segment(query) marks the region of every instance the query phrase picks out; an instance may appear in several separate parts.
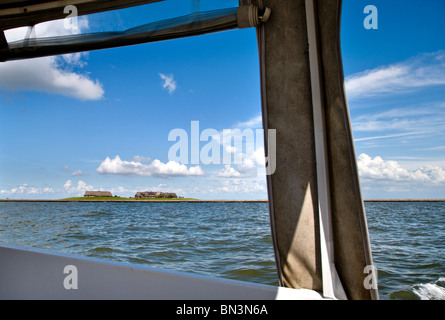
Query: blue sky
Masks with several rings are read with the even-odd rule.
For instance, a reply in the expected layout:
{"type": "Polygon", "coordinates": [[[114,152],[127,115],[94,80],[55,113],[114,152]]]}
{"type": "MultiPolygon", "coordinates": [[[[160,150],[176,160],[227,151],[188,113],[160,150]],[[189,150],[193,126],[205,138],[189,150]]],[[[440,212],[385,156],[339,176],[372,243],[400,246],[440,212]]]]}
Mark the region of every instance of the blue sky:
{"type": "MultiPolygon", "coordinates": [[[[261,155],[263,142],[258,139],[254,154],[243,154],[241,150],[222,144],[221,153],[242,154],[243,164],[204,164],[178,163],[168,158],[169,151],[176,142],[168,139],[169,133],[176,128],[186,131],[191,145],[191,121],[199,121],[199,133],[208,128],[221,135],[224,129],[261,130],[258,58],[255,29],[245,29],[156,43],[65,56],[4,63],[0,65],[0,198],[53,199],[81,195],[88,190],[108,190],[120,196],[133,196],[138,191],[171,191],[183,196],[204,199],[267,199],[266,184],[261,155]]],[[[445,198],[445,27],[442,22],[445,5],[444,1],[377,1],[343,0],[342,47],[345,82],[364,198],[445,198]],[[365,30],[363,9],[371,3],[378,9],[378,29],[365,30]]],[[[122,30],[149,22],[191,13],[194,1],[169,1],[79,18],[78,23],[81,32],[122,30]]],[[[70,34],[75,31],[65,28],[62,20],[35,27],[37,36],[70,34]]],[[[200,1],[200,11],[236,6],[238,1],[200,1]]],[[[27,30],[13,30],[7,33],[8,40],[19,39],[27,30]]],[[[200,141],[201,148],[208,142],[200,141]]]]}

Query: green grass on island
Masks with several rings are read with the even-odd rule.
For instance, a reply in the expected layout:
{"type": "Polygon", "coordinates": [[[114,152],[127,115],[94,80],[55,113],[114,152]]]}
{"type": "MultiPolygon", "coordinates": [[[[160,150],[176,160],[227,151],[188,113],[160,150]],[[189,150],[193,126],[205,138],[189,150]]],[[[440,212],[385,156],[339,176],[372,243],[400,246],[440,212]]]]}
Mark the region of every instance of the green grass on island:
{"type": "Polygon", "coordinates": [[[197,200],[199,199],[189,198],[136,198],[116,197],[72,197],[68,198],[60,199],[62,201],[173,201],[192,200],[197,200]]]}

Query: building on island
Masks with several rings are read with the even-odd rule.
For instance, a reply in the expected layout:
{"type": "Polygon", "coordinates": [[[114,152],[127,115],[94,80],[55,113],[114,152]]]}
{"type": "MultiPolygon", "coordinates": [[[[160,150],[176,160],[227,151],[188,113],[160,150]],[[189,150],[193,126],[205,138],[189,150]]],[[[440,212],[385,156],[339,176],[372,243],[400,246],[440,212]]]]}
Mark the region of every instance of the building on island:
{"type": "Polygon", "coordinates": [[[84,195],[84,197],[112,197],[112,193],[108,191],[86,191],[84,195]]]}
{"type": "Polygon", "coordinates": [[[179,197],[175,194],[177,193],[161,193],[161,197],[164,198],[177,198],[179,197]]]}
{"type": "Polygon", "coordinates": [[[171,193],[157,192],[148,191],[146,192],[137,192],[135,196],[135,198],[178,198],[178,197],[175,193],[171,193]]]}
{"type": "Polygon", "coordinates": [[[162,192],[150,192],[146,191],[148,192],[137,192],[135,196],[135,198],[159,198],[161,193],[162,192]]]}

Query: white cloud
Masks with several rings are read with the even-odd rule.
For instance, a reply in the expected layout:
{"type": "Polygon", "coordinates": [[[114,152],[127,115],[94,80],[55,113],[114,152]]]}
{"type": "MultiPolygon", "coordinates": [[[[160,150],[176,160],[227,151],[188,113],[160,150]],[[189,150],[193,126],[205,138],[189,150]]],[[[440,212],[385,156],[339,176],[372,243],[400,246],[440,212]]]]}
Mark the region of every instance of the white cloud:
{"type": "Polygon", "coordinates": [[[230,145],[226,145],[225,147],[225,151],[228,153],[234,153],[238,151],[238,148],[234,147],[230,145]]]}
{"type": "Polygon", "coordinates": [[[436,185],[445,183],[445,171],[443,168],[435,166],[426,166],[412,170],[405,169],[398,162],[390,160],[383,160],[379,155],[373,158],[366,154],[362,153],[358,158],[358,168],[360,177],[365,180],[378,181],[411,182],[409,183],[424,183],[436,185]]]}
{"type": "Polygon", "coordinates": [[[256,149],[253,154],[250,155],[251,162],[252,161],[253,161],[258,165],[261,167],[264,167],[265,165],[265,152],[264,147],[260,147],[256,149]]]}
{"type": "Polygon", "coordinates": [[[93,189],[93,187],[84,182],[85,181],[79,180],[77,183],[77,185],[73,185],[72,181],[71,180],[67,180],[63,186],[64,190],[68,193],[72,193],[81,194],[85,192],[86,191],[92,191],[93,189]]]}
{"type": "Polygon", "coordinates": [[[440,51],[434,53],[424,54],[415,58],[399,63],[387,66],[377,68],[354,74],[345,79],[346,94],[349,99],[364,98],[379,95],[403,93],[421,88],[430,86],[445,85],[445,51],[440,51]]]}
{"type": "Polygon", "coordinates": [[[84,174],[82,171],[83,170],[78,170],[73,172],[72,171],[71,176],[75,177],[73,176],[80,176],[84,174]]]}
{"type": "Polygon", "coordinates": [[[221,144],[225,153],[228,154],[230,159],[233,159],[233,163],[235,168],[227,164],[215,175],[219,177],[232,178],[250,178],[258,175],[258,169],[265,169],[264,136],[262,126],[262,118],[261,114],[242,122],[238,122],[232,129],[219,132],[219,134],[212,137],[213,139],[221,144]],[[241,144],[234,143],[236,138],[241,144]],[[246,152],[242,152],[244,148],[246,152]]]}
{"type": "Polygon", "coordinates": [[[246,121],[237,123],[237,124],[233,127],[242,129],[245,128],[249,128],[253,129],[262,128],[262,115],[260,114],[246,121]]]}
{"type": "Polygon", "coordinates": [[[12,61],[0,64],[0,88],[12,91],[19,91],[23,90],[30,91],[40,91],[52,94],[58,94],[83,100],[97,100],[103,97],[104,91],[101,84],[97,81],[90,80],[87,76],[60,69],[54,57],[41,58],[21,61],[12,61]]]}
{"type": "MultiPolygon", "coordinates": [[[[72,71],[72,67],[82,67],[86,63],[81,59],[87,54],[81,53],[77,53],[56,57],[46,57],[33,59],[5,62],[0,64],[0,88],[11,91],[40,91],[52,94],[58,94],[83,100],[97,100],[103,97],[104,91],[101,83],[97,80],[93,80],[86,74],[77,73],[72,71]]],[[[64,28],[64,20],[57,20],[39,24],[35,26],[36,37],[62,36],[77,33],[77,31],[64,28]]],[[[5,32],[8,42],[19,40],[24,38],[28,28],[24,27],[8,30],[5,32]]],[[[84,17],[79,19],[79,30],[83,30],[88,28],[88,20],[84,17]]]]}
{"type": "Polygon", "coordinates": [[[205,174],[199,166],[192,167],[188,168],[184,165],[174,161],[171,161],[164,163],[156,159],[147,165],[137,161],[124,161],[117,155],[114,159],[106,158],[96,170],[98,173],[105,174],[135,175],[142,176],[166,177],[181,176],[201,176],[205,174]]]}
{"type": "Polygon", "coordinates": [[[445,104],[442,102],[437,102],[424,105],[410,106],[402,108],[396,108],[376,113],[367,113],[353,119],[352,124],[355,131],[371,132],[372,131],[387,131],[391,130],[396,131],[407,131],[411,132],[418,131],[424,131],[435,130],[441,128],[445,125],[445,104]]]}
{"type": "MultiPolygon", "coordinates": [[[[405,137],[409,136],[422,134],[426,132],[410,132],[408,133],[392,134],[377,136],[373,136],[369,137],[361,138],[354,139],[355,142],[366,141],[371,140],[384,139],[400,137],[405,137]]],[[[357,131],[359,131],[358,129],[357,131]]]]}
{"type": "Polygon", "coordinates": [[[174,80],[174,76],[172,75],[167,75],[162,73],[158,73],[161,78],[163,82],[162,83],[162,87],[168,91],[170,93],[168,94],[173,94],[176,89],[177,85],[176,81],[174,80]]]}
{"type": "Polygon", "coordinates": [[[352,127],[354,132],[357,133],[354,142],[374,140],[387,139],[391,138],[405,141],[417,139],[423,143],[441,143],[440,136],[445,134],[445,104],[441,102],[432,103],[420,105],[414,107],[396,108],[381,112],[367,113],[357,117],[352,120],[352,127]]]}
{"type": "Polygon", "coordinates": [[[217,189],[217,191],[225,193],[247,193],[262,192],[266,191],[265,184],[257,181],[249,181],[238,179],[231,179],[229,180],[222,181],[220,185],[217,189]]]}
{"type": "Polygon", "coordinates": [[[52,188],[48,187],[43,187],[45,188],[30,186],[27,184],[23,184],[21,185],[13,188],[9,190],[0,190],[0,194],[7,195],[18,195],[16,194],[25,195],[25,194],[32,195],[46,193],[53,193],[54,191],[52,188]]]}
{"type": "Polygon", "coordinates": [[[233,168],[229,165],[225,165],[225,168],[219,171],[217,174],[218,177],[227,177],[225,178],[240,177],[241,175],[241,173],[233,168]]]}
{"type": "MultiPolygon", "coordinates": [[[[215,175],[219,177],[230,178],[247,178],[256,177],[258,174],[258,168],[264,169],[265,163],[264,148],[260,147],[251,154],[240,153],[241,159],[242,157],[242,162],[236,166],[236,169],[227,164],[215,175]]],[[[236,152],[237,150],[233,151],[236,152]]]]}
{"type": "Polygon", "coordinates": [[[150,162],[151,160],[151,158],[149,157],[141,156],[137,155],[132,158],[132,161],[141,162],[150,162]]]}

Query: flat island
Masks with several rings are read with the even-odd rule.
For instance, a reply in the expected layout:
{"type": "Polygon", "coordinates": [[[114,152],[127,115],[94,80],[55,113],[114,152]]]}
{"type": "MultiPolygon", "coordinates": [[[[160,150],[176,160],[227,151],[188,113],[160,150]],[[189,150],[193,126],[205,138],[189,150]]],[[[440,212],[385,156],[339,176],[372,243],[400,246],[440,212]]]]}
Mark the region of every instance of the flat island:
{"type": "Polygon", "coordinates": [[[92,198],[84,197],[70,197],[72,198],[56,199],[0,199],[0,202],[186,202],[215,203],[220,202],[224,203],[237,202],[268,202],[268,200],[203,200],[192,198],[141,198],[143,199],[136,198],[114,197],[96,197],[92,198]]]}
{"type": "MultiPolygon", "coordinates": [[[[268,200],[203,200],[192,198],[151,198],[139,199],[135,198],[115,197],[97,197],[93,198],[77,197],[70,197],[72,198],[56,199],[0,199],[0,202],[191,202],[212,203],[223,202],[221,203],[250,202],[254,203],[257,202],[268,202],[268,200]]],[[[364,200],[364,202],[445,202],[445,199],[383,199],[381,200],[364,200]]]]}

